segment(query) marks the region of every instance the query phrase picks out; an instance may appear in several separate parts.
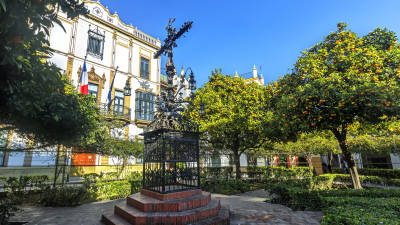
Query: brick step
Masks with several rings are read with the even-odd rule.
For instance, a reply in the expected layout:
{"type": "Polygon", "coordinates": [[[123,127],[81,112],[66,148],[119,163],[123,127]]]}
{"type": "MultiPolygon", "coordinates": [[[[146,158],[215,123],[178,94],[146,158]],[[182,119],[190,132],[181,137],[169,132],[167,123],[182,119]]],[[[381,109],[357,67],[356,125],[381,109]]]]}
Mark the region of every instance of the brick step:
{"type": "Polygon", "coordinates": [[[102,215],[102,219],[101,219],[104,224],[109,225],[132,225],[129,222],[120,217],[116,215],[115,215],[113,211],[108,211],[110,212],[107,212],[102,215]]]}
{"type": "Polygon", "coordinates": [[[211,194],[207,192],[202,192],[202,193],[183,198],[163,201],[150,197],[141,193],[138,193],[128,196],[127,200],[127,204],[136,208],[144,212],[176,212],[183,211],[205,206],[210,202],[211,198],[211,194]]]}
{"type": "Polygon", "coordinates": [[[170,200],[184,198],[195,195],[201,194],[203,190],[199,189],[195,189],[183,191],[169,193],[165,194],[161,194],[157,192],[149,190],[143,189],[142,189],[141,193],[144,195],[164,201],[165,200],[170,200]]]}
{"type": "Polygon", "coordinates": [[[114,213],[119,216],[123,218],[132,224],[136,225],[155,224],[185,224],[194,223],[201,220],[218,215],[221,206],[219,200],[211,200],[208,205],[198,208],[180,212],[143,212],[127,204],[126,202],[115,206],[114,213]]]}
{"type": "Polygon", "coordinates": [[[230,215],[229,206],[221,206],[218,215],[205,219],[199,221],[193,224],[194,225],[229,225],[230,223],[230,215]]]}

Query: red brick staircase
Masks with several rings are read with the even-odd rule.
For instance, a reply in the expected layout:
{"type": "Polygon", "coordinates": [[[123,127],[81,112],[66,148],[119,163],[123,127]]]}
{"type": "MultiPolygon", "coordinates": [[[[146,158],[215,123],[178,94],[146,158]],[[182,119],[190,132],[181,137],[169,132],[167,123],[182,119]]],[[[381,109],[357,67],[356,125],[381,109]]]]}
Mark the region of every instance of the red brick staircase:
{"type": "Polygon", "coordinates": [[[221,205],[219,200],[211,199],[211,194],[200,189],[184,191],[166,194],[161,194],[147,190],[143,190],[139,193],[128,196],[126,201],[115,206],[114,210],[102,215],[102,221],[108,225],[144,225],[148,224],[171,225],[182,225],[186,224],[199,225],[229,225],[229,207],[221,205]]]}

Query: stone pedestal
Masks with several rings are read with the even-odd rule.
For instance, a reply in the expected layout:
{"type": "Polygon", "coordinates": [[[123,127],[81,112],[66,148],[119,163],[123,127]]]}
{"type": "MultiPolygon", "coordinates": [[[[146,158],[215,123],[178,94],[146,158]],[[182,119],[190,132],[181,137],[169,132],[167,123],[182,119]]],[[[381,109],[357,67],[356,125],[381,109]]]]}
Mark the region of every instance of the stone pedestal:
{"type": "Polygon", "coordinates": [[[229,225],[229,207],[225,206],[221,206],[220,201],[215,199],[211,199],[211,194],[200,189],[183,191],[166,194],[162,194],[147,190],[143,190],[139,193],[128,196],[127,201],[115,206],[114,210],[102,215],[102,221],[108,225],[126,225],[130,224],[135,225],[160,224],[165,225],[182,225],[186,224],[199,225],[229,225]]]}

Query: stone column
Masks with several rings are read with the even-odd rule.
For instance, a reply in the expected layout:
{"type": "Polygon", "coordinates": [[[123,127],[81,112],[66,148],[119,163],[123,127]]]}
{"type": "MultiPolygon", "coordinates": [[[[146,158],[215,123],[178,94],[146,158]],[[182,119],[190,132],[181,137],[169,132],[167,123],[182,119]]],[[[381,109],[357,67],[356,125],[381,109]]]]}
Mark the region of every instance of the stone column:
{"type": "MultiPolygon", "coordinates": [[[[12,130],[10,130],[8,136],[8,138],[6,147],[8,150],[11,146],[13,134],[14,131],[12,130]]],[[[6,167],[8,166],[8,162],[10,153],[9,151],[6,151],[4,157],[3,162],[3,166],[6,167]]]]}

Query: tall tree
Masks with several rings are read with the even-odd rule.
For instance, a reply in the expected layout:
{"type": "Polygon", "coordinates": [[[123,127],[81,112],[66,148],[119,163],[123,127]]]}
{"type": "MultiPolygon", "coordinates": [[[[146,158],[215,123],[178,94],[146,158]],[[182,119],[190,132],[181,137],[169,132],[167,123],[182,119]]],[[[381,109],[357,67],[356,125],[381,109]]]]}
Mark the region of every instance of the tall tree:
{"type": "Polygon", "coordinates": [[[272,117],[272,113],[268,112],[269,104],[270,92],[266,91],[266,88],[255,83],[246,83],[243,78],[222,75],[220,71],[215,70],[204,87],[198,90],[192,106],[189,107],[189,115],[192,120],[200,125],[200,129],[207,138],[206,139],[211,143],[214,150],[227,151],[233,155],[237,178],[241,178],[240,165],[240,156],[245,152],[249,150],[257,150],[262,144],[265,139],[262,130],[262,125],[268,118],[272,117]],[[201,115],[199,111],[201,101],[204,104],[205,114],[201,115]]]}
{"type": "Polygon", "coordinates": [[[286,75],[276,83],[276,87],[280,98],[277,105],[277,112],[280,116],[282,126],[287,136],[294,133],[316,130],[329,130],[334,135],[338,142],[344,158],[348,164],[354,188],[361,189],[357,168],[349,150],[347,138],[349,126],[357,122],[361,124],[378,124],[388,119],[399,115],[400,99],[400,69],[400,49],[397,44],[397,39],[393,32],[383,29],[377,29],[371,33],[361,38],[346,28],[347,24],[339,23],[338,30],[329,34],[324,40],[302,53],[295,65],[292,73],[286,75]]]}
{"type": "Polygon", "coordinates": [[[47,38],[49,34],[49,30],[53,23],[62,24],[57,18],[58,9],[65,11],[69,17],[73,18],[79,15],[85,15],[87,11],[83,4],[76,0],[0,0],[0,71],[0,124],[5,125],[2,129],[15,129],[21,134],[34,134],[35,140],[42,143],[59,144],[69,145],[76,142],[96,128],[98,117],[94,102],[88,97],[77,94],[55,65],[44,61],[52,53],[47,38]]]}

